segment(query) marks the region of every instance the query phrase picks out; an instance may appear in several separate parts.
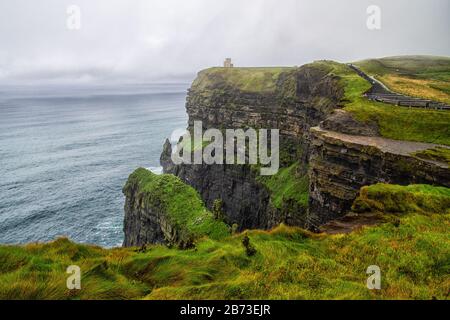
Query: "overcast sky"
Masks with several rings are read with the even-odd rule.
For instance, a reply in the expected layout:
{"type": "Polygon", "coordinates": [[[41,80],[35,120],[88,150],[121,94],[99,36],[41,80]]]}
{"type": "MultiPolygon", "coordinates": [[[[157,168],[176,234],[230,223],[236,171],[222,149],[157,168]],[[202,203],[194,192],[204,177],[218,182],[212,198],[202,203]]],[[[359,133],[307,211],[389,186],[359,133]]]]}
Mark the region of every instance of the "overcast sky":
{"type": "Polygon", "coordinates": [[[201,69],[211,66],[220,65],[225,57],[232,57],[237,66],[299,65],[319,59],[331,59],[341,61],[352,61],[365,58],[407,54],[429,54],[450,56],[450,0],[340,0],[222,0],[13,0],[0,0],[0,83],[63,81],[132,81],[139,82],[191,76],[201,69]],[[367,15],[366,10],[369,5],[378,5],[381,10],[381,30],[369,30],[366,25],[367,15]],[[71,30],[67,28],[68,15],[66,11],[69,5],[77,5],[81,10],[81,30],[71,30]]]}

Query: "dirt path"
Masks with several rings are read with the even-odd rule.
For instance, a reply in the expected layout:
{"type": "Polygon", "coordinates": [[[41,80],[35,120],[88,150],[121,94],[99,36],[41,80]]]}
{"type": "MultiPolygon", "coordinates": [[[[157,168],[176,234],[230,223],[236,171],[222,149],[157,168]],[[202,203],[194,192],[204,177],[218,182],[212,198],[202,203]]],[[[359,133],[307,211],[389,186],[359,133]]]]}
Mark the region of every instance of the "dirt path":
{"type": "Polygon", "coordinates": [[[337,139],[346,142],[358,144],[363,145],[367,145],[379,148],[381,151],[395,154],[404,155],[409,155],[416,152],[438,147],[450,148],[450,147],[442,145],[430,143],[417,142],[400,140],[394,140],[386,138],[375,136],[366,136],[352,135],[326,130],[319,127],[313,127],[312,130],[328,137],[337,139]]]}

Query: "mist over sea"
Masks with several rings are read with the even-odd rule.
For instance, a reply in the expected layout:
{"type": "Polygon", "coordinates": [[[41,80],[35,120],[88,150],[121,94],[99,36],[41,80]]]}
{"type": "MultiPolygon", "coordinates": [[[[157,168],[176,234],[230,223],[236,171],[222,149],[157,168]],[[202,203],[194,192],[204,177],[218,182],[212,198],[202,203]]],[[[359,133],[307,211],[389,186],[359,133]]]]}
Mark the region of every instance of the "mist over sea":
{"type": "Polygon", "coordinates": [[[51,87],[19,86],[0,87],[0,243],[13,244],[52,240],[59,236],[67,236],[76,242],[89,243],[108,247],[121,245],[123,240],[124,197],[121,190],[129,175],[139,166],[159,170],[159,158],[165,138],[170,136],[174,130],[186,128],[187,119],[184,106],[188,84],[179,84],[112,85],[104,86],[55,86],[51,87]]]}

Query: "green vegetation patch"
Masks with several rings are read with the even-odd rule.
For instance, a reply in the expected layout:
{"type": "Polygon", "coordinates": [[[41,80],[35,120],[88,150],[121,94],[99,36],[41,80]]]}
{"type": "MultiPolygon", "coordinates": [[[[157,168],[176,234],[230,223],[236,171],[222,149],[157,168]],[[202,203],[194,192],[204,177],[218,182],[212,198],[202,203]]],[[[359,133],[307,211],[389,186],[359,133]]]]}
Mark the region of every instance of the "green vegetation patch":
{"type": "Polygon", "coordinates": [[[31,244],[23,246],[0,246],[0,299],[24,299],[39,300],[44,299],[48,300],[61,299],[98,299],[102,300],[115,299],[136,299],[150,292],[149,288],[144,284],[127,277],[123,273],[123,262],[133,253],[127,250],[117,249],[106,250],[95,246],[76,244],[66,239],[62,238],[48,244],[31,244]],[[80,266],[82,290],[68,290],[66,284],[69,274],[66,273],[67,268],[72,265],[80,266]]]}
{"type": "Polygon", "coordinates": [[[191,89],[197,91],[204,91],[229,88],[233,88],[243,92],[262,93],[271,93],[275,92],[280,75],[285,72],[292,70],[294,68],[284,67],[267,67],[261,68],[257,67],[251,68],[224,68],[214,67],[201,71],[193,83],[191,89]]]}
{"type": "Polygon", "coordinates": [[[377,184],[371,186],[363,187],[360,192],[360,196],[354,202],[352,210],[356,212],[377,212],[401,214],[412,213],[417,213],[428,214],[432,213],[443,214],[450,214],[450,190],[449,188],[426,185],[418,185],[402,186],[386,184],[377,184]]]}
{"type": "Polygon", "coordinates": [[[157,175],[143,168],[139,168],[130,176],[124,188],[125,195],[136,185],[139,193],[136,197],[142,197],[144,205],[158,206],[167,216],[172,226],[176,229],[179,236],[183,238],[208,236],[213,239],[218,239],[228,235],[229,231],[227,225],[220,221],[214,219],[212,213],[206,209],[196,190],[184,183],[177,177],[173,175],[157,175]]]}
{"type": "Polygon", "coordinates": [[[294,201],[302,206],[306,208],[308,206],[309,192],[309,182],[307,174],[300,174],[299,171],[300,163],[295,163],[285,168],[280,168],[277,174],[272,176],[260,176],[258,179],[271,191],[271,202],[276,208],[281,209],[284,203],[290,201],[294,201]]]}
{"type": "Polygon", "coordinates": [[[447,163],[450,167],[450,150],[449,148],[441,147],[434,147],[436,148],[429,149],[422,151],[414,153],[413,155],[419,158],[425,159],[442,162],[447,163]]]}

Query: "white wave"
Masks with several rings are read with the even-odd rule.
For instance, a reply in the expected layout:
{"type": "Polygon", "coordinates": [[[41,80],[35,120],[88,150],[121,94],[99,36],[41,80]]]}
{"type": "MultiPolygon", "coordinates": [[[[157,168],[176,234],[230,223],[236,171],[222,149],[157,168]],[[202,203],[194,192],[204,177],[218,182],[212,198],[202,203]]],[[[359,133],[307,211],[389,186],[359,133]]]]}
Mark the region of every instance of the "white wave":
{"type": "Polygon", "coordinates": [[[159,166],[160,167],[153,167],[145,168],[155,174],[159,175],[163,174],[163,167],[159,166]]]}

